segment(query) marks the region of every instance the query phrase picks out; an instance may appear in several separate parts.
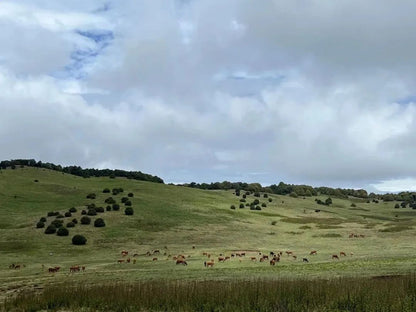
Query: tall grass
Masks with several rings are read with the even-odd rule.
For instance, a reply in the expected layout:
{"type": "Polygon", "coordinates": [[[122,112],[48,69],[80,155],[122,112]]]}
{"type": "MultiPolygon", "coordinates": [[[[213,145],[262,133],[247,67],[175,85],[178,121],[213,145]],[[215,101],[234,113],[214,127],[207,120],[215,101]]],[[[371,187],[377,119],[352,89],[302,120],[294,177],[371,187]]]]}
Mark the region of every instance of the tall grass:
{"type": "Polygon", "coordinates": [[[22,293],[15,297],[7,299],[2,306],[5,311],[36,311],[40,310],[101,311],[401,311],[416,311],[416,275],[390,277],[320,280],[268,280],[264,279],[250,280],[208,281],[149,281],[134,283],[115,283],[100,285],[87,285],[63,284],[46,287],[41,294],[29,293],[22,293]]]}

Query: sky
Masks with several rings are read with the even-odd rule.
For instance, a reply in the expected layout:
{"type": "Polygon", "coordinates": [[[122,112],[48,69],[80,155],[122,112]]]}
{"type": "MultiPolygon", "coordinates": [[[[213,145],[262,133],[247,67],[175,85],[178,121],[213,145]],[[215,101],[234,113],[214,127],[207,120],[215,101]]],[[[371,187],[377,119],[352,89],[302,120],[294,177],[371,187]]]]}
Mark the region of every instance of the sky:
{"type": "Polygon", "coordinates": [[[361,188],[376,192],[416,191],[416,34],[416,1],[358,0],[323,1],[313,0],[122,0],[116,1],[86,0],[59,1],[53,0],[1,0],[0,8],[0,159],[32,158],[45,162],[86,167],[137,170],[156,175],[172,183],[230,181],[257,182],[268,185],[281,182],[322,186],[361,188]]]}

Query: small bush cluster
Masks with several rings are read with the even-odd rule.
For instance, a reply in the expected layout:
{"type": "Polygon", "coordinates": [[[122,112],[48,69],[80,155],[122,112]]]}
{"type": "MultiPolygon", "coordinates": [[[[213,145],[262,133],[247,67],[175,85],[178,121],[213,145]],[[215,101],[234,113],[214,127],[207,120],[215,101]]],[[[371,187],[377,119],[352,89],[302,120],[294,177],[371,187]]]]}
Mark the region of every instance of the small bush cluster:
{"type": "Polygon", "coordinates": [[[36,225],[36,228],[44,228],[45,225],[44,222],[39,221],[36,225]]]}
{"type": "Polygon", "coordinates": [[[129,200],[124,203],[126,207],[127,206],[132,206],[132,202],[129,200]]]}
{"type": "Polygon", "coordinates": [[[132,207],[127,207],[125,210],[125,215],[133,215],[134,213],[134,211],[132,207]]]}
{"type": "Polygon", "coordinates": [[[105,199],[105,203],[108,204],[115,204],[116,202],[112,197],[108,197],[110,198],[105,199]]]}
{"type": "Polygon", "coordinates": [[[78,210],[74,207],[73,207],[69,209],[69,212],[74,213],[78,212],[76,211],[78,210]]]}
{"type": "Polygon", "coordinates": [[[322,200],[316,198],[315,201],[317,204],[324,205],[328,206],[332,204],[332,200],[329,196],[325,201],[324,203],[322,200]]]}
{"type": "Polygon", "coordinates": [[[65,217],[71,217],[72,216],[71,212],[65,212],[64,216],[65,214],[65,217]]]}
{"type": "Polygon", "coordinates": [[[103,219],[101,218],[97,218],[94,222],[94,226],[97,227],[105,227],[105,223],[103,219]]]}
{"type": "Polygon", "coordinates": [[[71,222],[68,222],[66,225],[67,228],[70,228],[75,227],[75,223],[71,222]]]}
{"type": "Polygon", "coordinates": [[[77,245],[85,245],[87,241],[87,240],[84,236],[80,235],[77,235],[73,236],[72,240],[72,244],[77,245]]]}
{"type": "Polygon", "coordinates": [[[85,225],[89,225],[91,222],[91,218],[87,217],[88,216],[83,216],[80,220],[81,224],[85,225]]]}
{"type": "Polygon", "coordinates": [[[123,188],[113,188],[112,193],[114,195],[118,195],[120,193],[124,192],[123,188]]]}
{"type": "Polygon", "coordinates": [[[235,210],[236,209],[235,205],[231,205],[230,208],[231,209],[235,210]]]}
{"type": "Polygon", "coordinates": [[[95,193],[91,193],[87,195],[86,198],[89,199],[95,199],[96,198],[96,194],[95,193]]]}
{"type": "Polygon", "coordinates": [[[102,192],[105,193],[110,193],[110,189],[108,188],[104,188],[102,192]]]}
{"type": "Polygon", "coordinates": [[[57,235],[60,236],[68,236],[69,234],[69,233],[68,229],[64,227],[60,227],[57,231],[57,235]]]}
{"type": "Polygon", "coordinates": [[[46,228],[44,233],[47,234],[52,234],[56,233],[56,227],[52,224],[51,224],[46,228]]]}
{"type": "Polygon", "coordinates": [[[113,203],[112,208],[114,211],[118,211],[120,209],[120,205],[118,204],[114,204],[113,203]]]}
{"type": "Polygon", "coordinates": [[[133,197],[134,195],[131,191],[129,194],[128,192],[128,197],[133,197]]]}

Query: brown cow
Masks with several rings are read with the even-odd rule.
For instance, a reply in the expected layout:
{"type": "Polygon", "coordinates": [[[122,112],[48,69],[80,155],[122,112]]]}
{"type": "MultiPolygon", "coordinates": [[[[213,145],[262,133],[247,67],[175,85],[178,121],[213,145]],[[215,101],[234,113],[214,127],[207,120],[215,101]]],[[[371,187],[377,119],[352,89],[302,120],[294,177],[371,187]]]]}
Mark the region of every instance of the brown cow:
{"type": "Polygon", "coordinates": [[[221,256],[219,257],[218,258],[219,263],[220,262],[224,262],[225,260],[225,258],[221,256]]]}
{"type": "Polygon", "coordinates": [[[128,255],[128,251],[124,250],[120,252],[122,253],[121,254],[123,257],[128,255]]]}
{"type": "Polygon", "coordinates": [[[187,262],[184,260],[179,259],[176,261],[176,265],[181,264],[187,266],[187,262]]]}
{"type": "Polygon", "coordinates": [[[333,254],[332,257],[332,259],[336,259],[339,260],[339,258],[337,254],[333,254]]]}
{"type": "Polygon", "coordinates": [[[346,256],[346,253],[342,251],[340,252],[340,256],[346,256]]]}
{"type": "Polygon", "coordinates": [[[268,260],[269,259],[268,255],[263,254],[262,258],[265,260],[267,259],[268,260]]]}
{"type": "Polygon", "coordinates": [[[213,267],[214,265],[214,261],[208,261],[210,262],[205,261],[204,264],[205,267],[213,267]]]}
{"type": "Polygon", "coordinates": [[[276,262],[273,258],[271,261],[270,259],[270,265],[273,265],[274,266],[276,262]]]}
{"type": "Polygon", "coordinates": [[[257,258],[255,257],[250,257],[250,260],[255,261],[257,261],[257,258]]]}
{"type": "Polygon", "coordinates": [[[296,260],[297,258],[297,256],[296,255],[292,255],[293,259],[296,260]]]}
{"type": "Polygon", "coordinates": [[[129,258],[127,258],[126,262],[129,263],[131,262],[131,259],[129,258]]]}
{"type": "Polygon", "coordinates": [[[314,250],[310,252],[310,255],[317,255],[317,251],[315,250],[314,250]]]}
{"type": "Polygon", "coordinates": [[[159,259],[155,257],[151,260],[153,261],[157,261],[159,259]]]}
{"type": "Polygon", "coordinates": [[[81,271],[80,270],[80,266],[76,265],[78,266],[71,266],[70,269],[70,273],[77,272],[81,271]]]}
{"type": "Polygon", "coordinates": [[[82,271],[85,271],[85,268],[87,267],[83,266],[81,267],[82,271]]]}
{"type": "Polygon", "coordinates": [[[116,261],[120,264],[125,262],[125,260],[124,259],[120,259],[116,261]]]}
{"type": "Polygon", "coordinates": [[[293,255],[293,252],[291,251],[286,251],[286,253],[289,257],[289,255],[293,255]]]}
{"type": "Polygon", "coordinates": [[[302,258],[304,259],[301,261],[305,262],[309,262],[310,261],[306,258],[302,258]]]}

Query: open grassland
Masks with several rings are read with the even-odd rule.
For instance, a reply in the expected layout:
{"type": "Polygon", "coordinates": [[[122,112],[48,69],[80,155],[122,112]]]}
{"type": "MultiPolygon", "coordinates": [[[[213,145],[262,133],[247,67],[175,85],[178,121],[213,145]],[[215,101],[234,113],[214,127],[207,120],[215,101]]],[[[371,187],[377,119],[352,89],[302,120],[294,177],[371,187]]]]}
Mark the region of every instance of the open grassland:
{"type": "MultiPolygon", "coordinates": [[[[189,286],[197,282],[229,282],[232,288],[232,281],[253,279],[263,281],[290,280],[295,281],[366,277],[414,273],[416,266],[416,211],[409,208],[394,209],[395,202],[368,203],[364,200],[355,198],[347,199],[332,198],[333,204],[329,206],[317,205],[314,197],[296,198],[268,194],[272,202],[262,196],[257,200],[268,205],[260,211],[252,211],[247,207],[239,209],[240,199],[231,191],[210,191],[117,178],[83,178],[44,169],[26,168],[0,170],[0,300],[12,295],[23,294],[31,291],[40,292],[45,288],[64,283],[70,285],[116,285],[120,283],[156,283],[162,280],[170,285],[181,282],[189,286]],[[99,217],[105,220],[106,226],[102,228],[78,224],[69,230],[69,236],[45,235],[43,229],[36,229],[36,223],[50,211],[67,212],[72,206],[78,210],[69,218],[64,218],[64,225],[74,218],[81,219],[81,211],[88,204],[106,207],[104,200],[111,196],[118,202],[130,192],[135,194],[131,199],[134,215],[126,217],[122,203],[120,211],[107,211],[91,217],[93,221],[99,217]],[[273,267],[268,261],[260,262],[259,252],[270,256],[270,252],[284,252],[279,262],[273,267]],[[83,234],[88,240],[86,246],[73,246],[70,239],[76,234],[83,234]],[[245,257],[232,257],[224,262],[218,262],[219,254],[228,255],[246,252],[245,257]],[[176,265],[172,257],[181,254],[186,256],[187,266],[176,265]],[[121,188],[125,191],[117,196],[101,192],[105,188],[121,188]],[[74,265],[86,266],[85,271],[69,274],[69,268],[74,265]],[[207,269],[202,263],[213,258],[215,266],[207,269]],[[49,273],[47,268],[61,266],[59,273],[49,273]],[[88,193],[96,193],[96,199],[86,199],[88,193]],[[123,249],[129,251],[129,255],[123,258],[120,253],[123,249]],[[22,265],[20,269],[9,269],[10,264],[22,265]],[[117,263],[130,257],[131,263],[117,263]],[[292,251],[297,258],[287,255],[285,251],[292,251]],[[317,250],[317,255],[308,255],[313,250],[317,250]],[[339,260],[331,258],[335,254],[339,255],[339,260]],[[359,237],[350,238],[351,232],[359,237]],[[309,262],[303,262],[301,258],[307,258],[309,262]],[[211,254],[208,259],[203,253],[211,254]],[[235,204],[235,211],[229,208],[235,204]],[[340,256],[341,250],[347,256],[340,256]]],[[[245,202],[252,202],[256,197],[248,195],[245,202]]],[[[56,217],[48,217],[47,225],[56,217]]],[[[327,197],[317,196],[324,201],[327,197]]]]}

